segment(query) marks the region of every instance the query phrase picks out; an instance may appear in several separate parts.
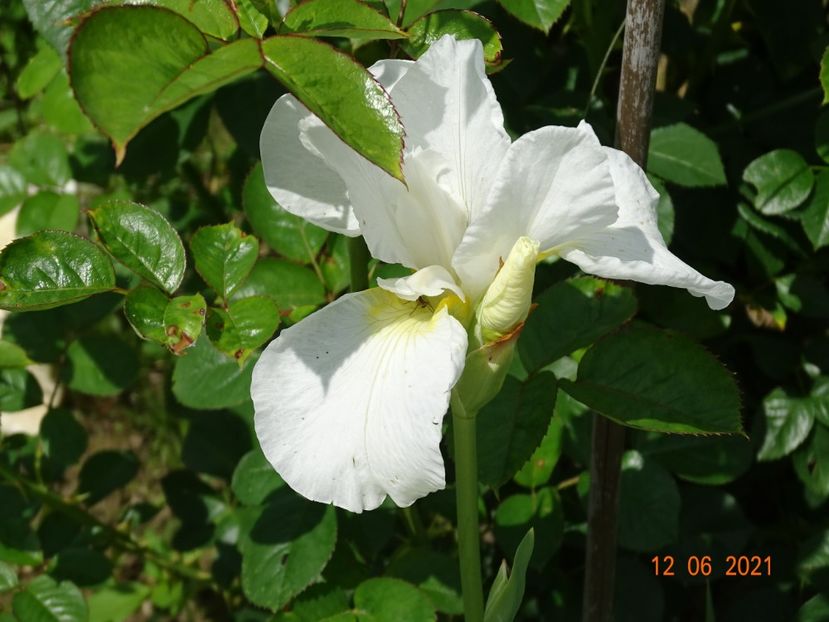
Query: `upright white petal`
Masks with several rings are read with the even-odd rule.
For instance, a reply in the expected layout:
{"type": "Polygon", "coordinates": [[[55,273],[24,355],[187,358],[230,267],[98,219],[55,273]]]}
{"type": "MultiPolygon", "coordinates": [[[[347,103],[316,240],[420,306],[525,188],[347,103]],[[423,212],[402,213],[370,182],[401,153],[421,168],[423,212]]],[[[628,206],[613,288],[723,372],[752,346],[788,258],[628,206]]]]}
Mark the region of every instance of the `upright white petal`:
{"type": "Polygon", "coordinates": [[[485,71],[482,46],[478,39],[458,41],[447,35],[437,41],[388,89],[407,132],[406,143],[409,148],[419,147],[435,151],[442,155],[457,174],[461,199],[471,215],[481,209],[502,158],[511,142],[503,127],[503,115],[485,71]]]}
{"type": "Polygon", "coordinates": [[[475,297],[482,293],[508,255],[514,243],[523,235],[538,241],[542,252],[609,226],[616,218],[615,194],[606,155],[588,124],[583,124],[576,128],[548,126],[526,134],[513,143],[503,161],[483,211],[472,220],[454,257],[453,264],[465,287],[475,297]]]}
{"type": "Polygon", "coordinates": [[[260,150],[266,184],[272,196],[286,210],[328,230],[352,236],[359,235],[360,231],[347,194],[346,186],[341,178],[327,163],[320,153],[304,144],[300,137],[300,124],[303,119],[314,116],[291,95],[284,95],[278,99],[267,117],[260,138],[260,150]]]}
{"type": "Polygon", "coordinates": [[[452,291],[461,301],[465,301],[465,295],[450,273],[442,266],[434,265],[421,269],[409,276],[393,279],[377,278],[377,285],[405,300],[413,301],[422,296],[431,297],[440,295],[445,291],[452,291]]]}
{"type": "Polygon", "coordinates": [[[413,302],[406,302],[379,288],[345,296],[285,331],[267,347],[254,368],[251,392],[255,408],[255,429],[266,458],[289,485],[305,497],[358,512],[378,507],[388,494],[398,506],[408,506],[418,498],[445,486],[443,461],[440,452],[441,426],[451,391],[462,371],[467,345],[466,330],[442,308],[436,313],[413,302]]]}
{"type": "Polygon", "coordinates": [[[372,65],[369,70],[380,83],[387,91],[391,91],[397,83],[415,63],[414,61],[399,59],[382,59],[372,65]]]}
{"type": "Polygon", "coordinates": [[[666,285],[686,289],[695,296],[704,296],[712,309],[723,309],[733,300],[735,290],[729,283],[709,279],[683,262],[668,250],[657,227],[656,206],[659,196],[640,167],[621,151],[605,147],[616,192],[616,199],[619,209],[618,219],[610,226],[573,241],[572,248],[560,252],[563,258],[576,264],[586,272],[607,278],[627,279],[650,284],[666,285]]]}

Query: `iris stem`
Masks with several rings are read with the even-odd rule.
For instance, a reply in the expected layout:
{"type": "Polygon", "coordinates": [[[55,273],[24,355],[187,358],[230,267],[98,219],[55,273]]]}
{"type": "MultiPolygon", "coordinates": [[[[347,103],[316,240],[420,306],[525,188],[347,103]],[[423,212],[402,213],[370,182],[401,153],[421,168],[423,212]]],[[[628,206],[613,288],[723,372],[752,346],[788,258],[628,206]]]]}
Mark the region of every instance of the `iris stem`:
{"type": "Polygon", "coordinates": [[[461,581],[466,622],[483,622],[484,608],[480,555],[480,538],[478,508],[478,483],[476,423],[476,413],[467,413],[458,399],[452,399],[452,412],[454,440],[457,517],[457,528],[461,581]]]}
{"type": "Polygon", "coordinates": [[[368,264],[370,257],[368,249],[363,238],[359,235],[358,237],[348,238],[348,246],[350,273],[351,291],[355,292],[367,289],[369,285],[368,272],[368,264]]]}

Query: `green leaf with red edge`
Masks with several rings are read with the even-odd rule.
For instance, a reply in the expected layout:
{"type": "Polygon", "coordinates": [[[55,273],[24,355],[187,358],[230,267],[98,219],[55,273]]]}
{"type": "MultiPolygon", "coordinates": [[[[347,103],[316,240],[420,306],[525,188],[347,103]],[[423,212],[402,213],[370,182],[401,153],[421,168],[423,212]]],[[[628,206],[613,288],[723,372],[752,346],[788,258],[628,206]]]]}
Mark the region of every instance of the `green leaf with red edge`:
{"type": "Polygon", "coordinates": [[[25,311],[51,308],[80,301],[92,295],[112,290],[115,286],[115,276],[111,261],[101,248],[87,240],[64,231],[45,230],[15,241],[5,247],[0,255],[0,308],[16,311],[25,311]]]}
{"type": "Polygon", "coordinates": [[[207,325],[208,334],[217,348],[236,359],[242,364],[253,350],[266,342],[274,333],[280,322],[279,307],[271,298],[264,296],[255,296],[233,301],[225,309],[215,308],[210,310],[207,325]]]}
{"type": "Polygon", "coordinates": [[[199,293],[191,296],[181,296],[171,299],[164,312],[164,330],[166,338],[166,344],[171,351],[177,355],[194,344],[200,334],[206,318],[206,304],[204,299],[199,293]]]}
{"type": "Polygon", "coordinates": [[[259,243],[256,238],[243,232],[232,223],[203,227],[196,232],[190,242],[191,251],[196,269],[208,285],[214,289],[222,298],[227,298],[234,289],[247,277],[257,260],[259,251],[259,243]]]}
{"type": "Polygon", "coordinates": [[[401,39],[406,37],[406,33],[401,30],[385,16],[358,0],[308,0],[297,5],[286,14],[282,26],[292,33],[310,36],[333,37],[349,37],[363,40],[384,39],[401,39]]]}
{"type": "Polygon", "coordinates": [[[328,45],[308,38],[295,36],[280,36],[264,40],[261,45],[266,68],[312,112],[318,116],[344,141],[369,160],[398,179],[403,179],[402,165],[403,127],[389,96],[371,75],[351,58],[328,45]]]}
{"type": "Polygon", "coordinates": [[[605,337],[592,346],[580,361],[576,382],[559,379],[559,386],[576,399],[620,424],[651,431],[685,433],[742,433],[739,392],[731,373],[701,346],[683,335],[666,332],[642,323],[634,322],[605,337]]]}
{"type": "Polygon", "coordinates": [[[570,4],[570,0],[498,0],[499,4],[509,13],[524,23],[545,33],[549,33],[550,29],[561,16],[570,4]]]}
{"type": "Polygon", "coordinates": [[[197,26],[202,33],[214,37],[225,40],[229,39],[238,32],[240,24],[236,14],[227,0],[200,0],[196,1],[190,0],[154,0],[153,4],[169,9],[180,14],[197,26]]]}
{"type": "Polygon", "coordinates": [[[163,113],[174,108],[196,95],[212,91],[259,68],[262,62],[257,41],[250,39],[242,39],[211,51],[205,36],[192,22],[175,12],[161,7],[142,5],[104,7],[89,14],[75,32],[69,48],[69,68],[72,87],[85,113],[112,141],[119,161],[123,159],[127,144],[141,128],[163,113]]]}
{"type": "Polygon", "coordinates": [[[484,59],[489,69],[496,69],[501,62],[503,49],[500,36],[490,21],[484,17],[471,11],[453,10],[445,10],[430,13],[416,20],[407,30],[409,36],[408,40],[402,43],[403,49],[410,55],[416,58],[426,52],[432,43],[445,35],[450,35],[460,40],[477,39],[482,43],[484,54],[484,59]]]}
{"type": "Polygon", "coordinates": [[[184,249],[178,234],[165,217],[153,209],[133,202],[117,199],[112,199],[103,202],[88,213],[101,240],[109,252],[130,270],[171,294],[178,288],[183,277],[186,265],[184,249]]]}

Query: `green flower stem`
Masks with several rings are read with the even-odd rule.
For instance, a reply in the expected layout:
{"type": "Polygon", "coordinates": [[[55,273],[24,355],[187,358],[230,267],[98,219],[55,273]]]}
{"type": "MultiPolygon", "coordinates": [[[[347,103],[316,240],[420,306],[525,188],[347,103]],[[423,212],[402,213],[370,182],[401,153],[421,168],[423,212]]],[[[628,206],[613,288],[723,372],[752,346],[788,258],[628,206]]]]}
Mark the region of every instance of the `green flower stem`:
{"type": "Polygon", "coordinates": [[[353,292],[361,291],[367,289],[369,285],[368,272],[368,264],[370,257],[368,249],[363,238],[359,235],[358,237],[348,238],[348,246],[350,270],[351,290],[353,292]]]}
{"type": "Polygon", "coordinates": [[[480,555],[480,539],[478,513],[478,479],[476,439],[476,413],[467,413],[458,399],[453,396],[452,407],[456,478],[457,528],[461,581],[466,622],[483,622],[484,608],[480,555]]]}

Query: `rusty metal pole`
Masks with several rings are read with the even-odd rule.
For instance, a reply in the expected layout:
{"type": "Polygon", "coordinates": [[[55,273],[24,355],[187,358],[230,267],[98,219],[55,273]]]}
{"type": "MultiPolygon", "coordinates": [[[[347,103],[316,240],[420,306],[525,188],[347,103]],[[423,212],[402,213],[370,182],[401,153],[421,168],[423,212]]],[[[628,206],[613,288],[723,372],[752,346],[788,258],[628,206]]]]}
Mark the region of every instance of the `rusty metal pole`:
{"type": "MultiPolygon", "coordinates": [[[[611,622],[613,608],[617,539],[620,472],[625,439],[624,428],[600,415],[594,415],[590,470],[591,482],[588,506],[588,523],[585,579],[583,601],[583,622],[611,622]]],[[[644,169],[648,151],[653,100],[662,30],[665,0],[628,0],[624,40],[622,68],[617,112],[616,147],[624,151],[644,169]]]]}

